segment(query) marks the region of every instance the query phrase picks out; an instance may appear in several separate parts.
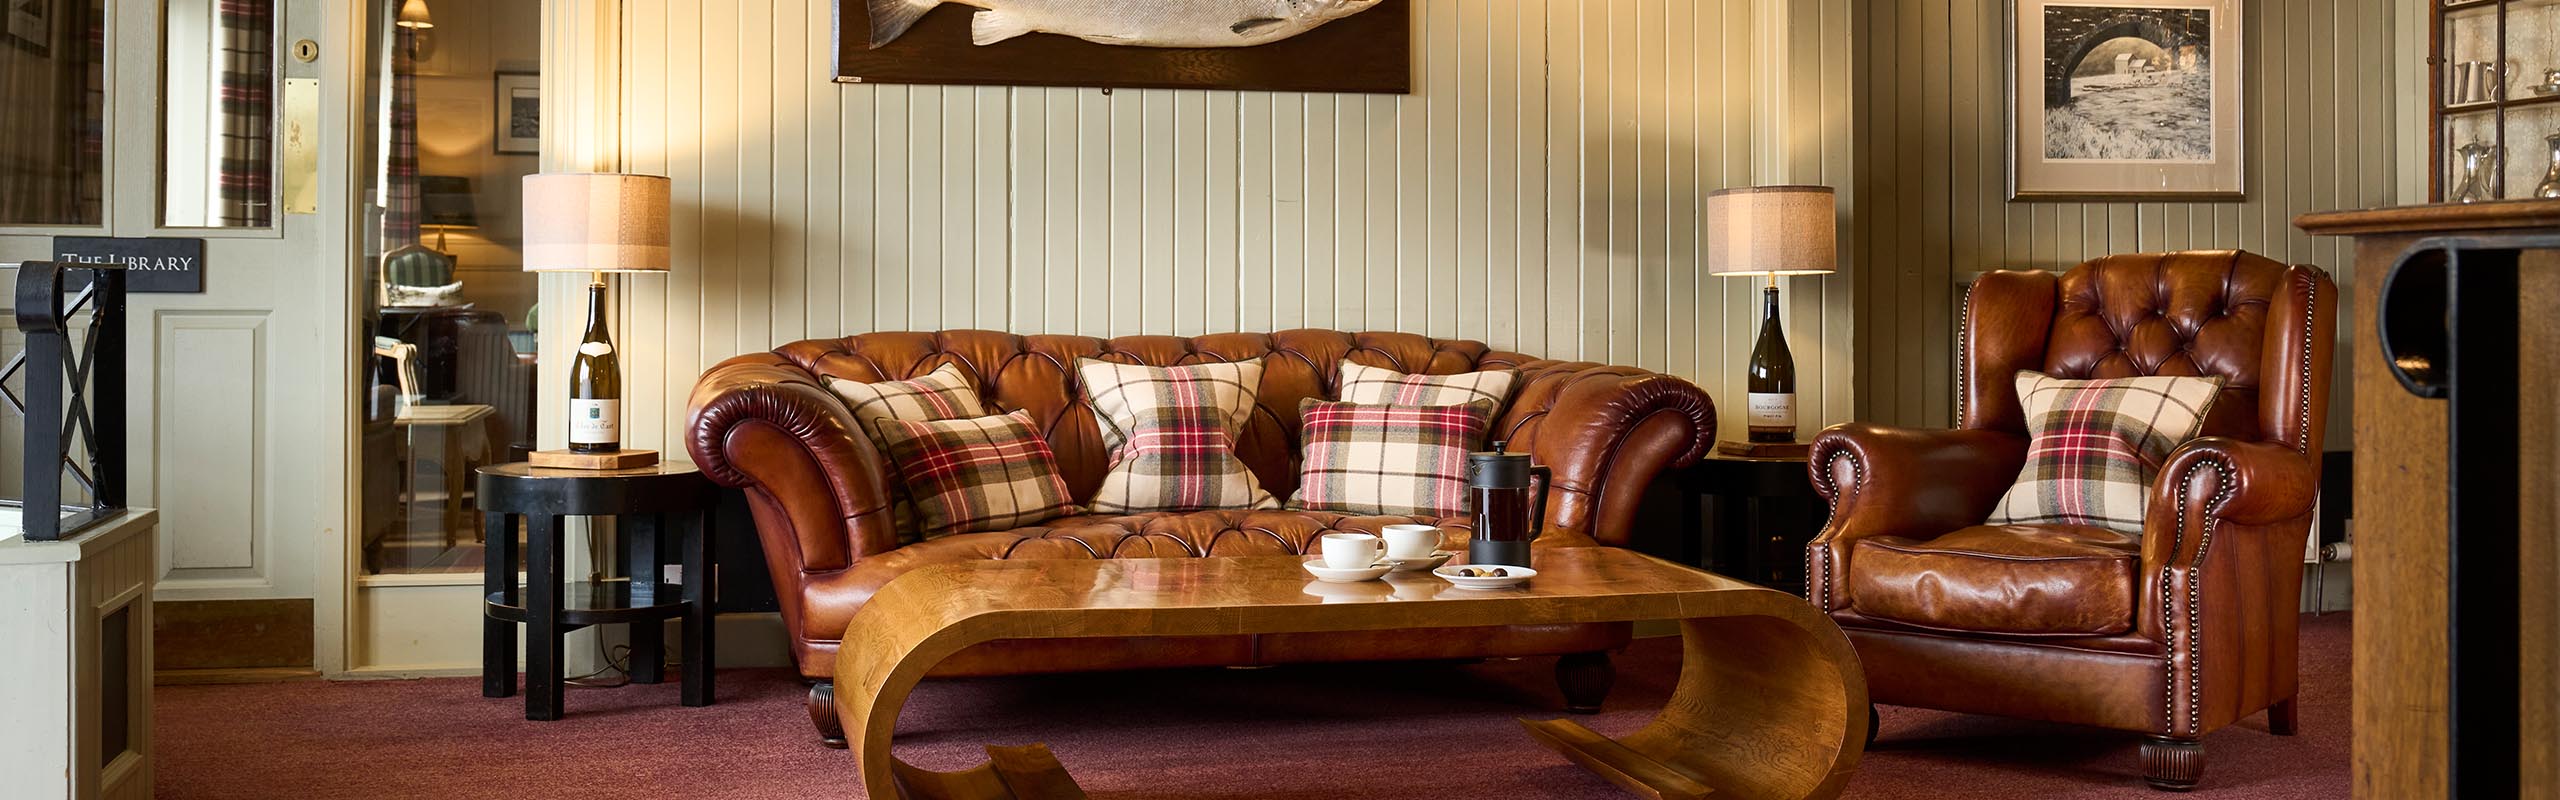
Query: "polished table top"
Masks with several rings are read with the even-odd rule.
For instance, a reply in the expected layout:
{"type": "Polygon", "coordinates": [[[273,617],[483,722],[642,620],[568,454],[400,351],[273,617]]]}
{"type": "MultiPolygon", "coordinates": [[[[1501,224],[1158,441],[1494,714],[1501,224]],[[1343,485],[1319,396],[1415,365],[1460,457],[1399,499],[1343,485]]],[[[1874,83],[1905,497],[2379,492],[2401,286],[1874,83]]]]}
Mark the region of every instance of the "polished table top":
{"type": "MultiPolygon", "coordinates": [[[[865,609],[897,607],[897,629],[937,628],[975,617],[1036,618],[1064,614],[1093,622],[1091,630],[1019,634],[1058,636],[1202,634],[1671,619],[1687,617],[1705,600],[1797,601],[1786,594],[1616,547],[1544,548],[1535,555],[1537,575],[1519,588],[1492,590],[1461,589],[1427,572],[1398,573],[1379,581],[1346,584],[1319,582],[1300,566],[1311,557],[1289,556],[1090,560],[974,560],[922,568],[891,581],[865,609]],[[1097,623],[1129,611],[1131,626],[1097,623]]],[[[857,619],[854,640],[867,626],[857,619]]]]}

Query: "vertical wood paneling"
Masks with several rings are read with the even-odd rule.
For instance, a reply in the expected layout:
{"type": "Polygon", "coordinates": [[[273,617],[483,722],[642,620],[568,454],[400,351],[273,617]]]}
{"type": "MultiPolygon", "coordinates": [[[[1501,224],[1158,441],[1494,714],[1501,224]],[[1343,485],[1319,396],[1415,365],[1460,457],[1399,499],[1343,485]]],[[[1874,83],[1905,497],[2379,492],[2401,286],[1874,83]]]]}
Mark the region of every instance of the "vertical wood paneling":
{"type": "MultiPolygon", "coordinates": [[[[619,76],[623,164],[676,178],[675,274],[622,282],[622,331],[634,353],[664,353],[663,364],[636,371],[635,410],[662,429],[633,432],[636,446],[672,443],[693,376],[718,359],[796,339],[873,331],[975,327],[1030,333],[1187,334],[1313,326],[1475,338],[1536,355],[1635,364],[1693,378],[1720,399],[1741,397],[1739,366],[1757,329],[1758,284],[1705,275],[1702,198],[1717,187],[1821,181],[1857,197],[1852,47],[1858,0],[1546,0],[1518,3],[1415,0],[1415,94],[1405,96],[1040,88],[837,85],[825,80],[833,0],[672,1],[624,6],[619,76]]],[[[1791,280],[1788,324],[1812,428],[1850,416],[1854,296],[1845,277],[1791,280]]],[[[1725,426],[1740,429],[1739,400],[1725,400],[1725,426]]],[[[545,294],[554,304],[578,302],[564,286],[545,294]]]]}
{"type": "MultiPolygon", "coordinates": [[[[2307,211],[2388,205],[2400,196],[2402,143],[2395,125],[2396,94],[2410,84],[2374,55],[2394,50],[2396,4],[2390,0],[2267,0],[2245,4],[2244,152],[2248,160],[2247,199],[2229,203],[2015,203],[2006,201],[2007,53],[2013,0],[1881,0],[1859,7],[1853,25],[1861,60],[1852,215],[1857,256],[1854,309],[1855,342],[1856,417],[1898,424],[1935,426],[1952,423],[1955,313],[1965,280],[1978,271],[2005,268],[2062,269],[2107,253],[2240,248],[2288,262],[2321,265],[2346,284],[2352,264],[2345,241],[2302,236],[2290,219],[2307,211]]],[[[2343,422],[2331,439],[2344,445],[2343,422]]]]}

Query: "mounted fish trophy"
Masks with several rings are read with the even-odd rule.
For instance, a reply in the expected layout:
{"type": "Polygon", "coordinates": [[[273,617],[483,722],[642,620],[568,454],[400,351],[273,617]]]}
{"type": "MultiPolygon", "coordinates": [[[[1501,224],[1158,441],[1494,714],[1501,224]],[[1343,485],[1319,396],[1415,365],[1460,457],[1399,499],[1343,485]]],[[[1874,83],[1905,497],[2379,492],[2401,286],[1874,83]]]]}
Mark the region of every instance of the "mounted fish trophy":
{"type": "Polygon", "coordinates": [[[1410,91],[1411,0],[1187,0],[1183,2],[1133,3],[1122,0],[838,0],[837,81],[848,83],[886,83],[1184,88],[1403,93],[1410,91]]]}
{"type": "MultiPolygon", "coordinates": [[[[971,43],[983,46],[1035,32],[1062,34],[1102,45],[1171,48],[1252,47],[1291,38],[1329,22],[1376,7],[1382,0],[1217,0],[1137,6],[1118,0],[978,0],[966,4],[982,8],[971,16],[971,43]]],[[[871,49],[877,49],[899,38],[928,12],[950,0],[869,0],[871,49]]]]}

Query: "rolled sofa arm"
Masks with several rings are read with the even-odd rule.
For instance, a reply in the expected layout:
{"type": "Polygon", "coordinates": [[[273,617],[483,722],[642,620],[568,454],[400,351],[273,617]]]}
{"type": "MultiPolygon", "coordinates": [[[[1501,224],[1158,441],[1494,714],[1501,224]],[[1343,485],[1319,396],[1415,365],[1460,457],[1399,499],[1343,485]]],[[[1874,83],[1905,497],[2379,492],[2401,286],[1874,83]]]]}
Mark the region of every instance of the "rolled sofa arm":
{"type": "Polygon", "coordinates": [[[1833,426],[1817,436],[1810,451],[1809,479],[1832,509],[1828,522],[1807,547],[1807,583],[1811,598],[1820,608],[1837,609],[1847,604],[1832,591],[1835,577],[1846,574],[1850,548],[1857,539],[1873,536],[1934,536],[1982,523],[2023,467],[2027,440],[2017,435],[1987,430],[1910,429],[1855,422],[1833,426]]]}
{"type": "Polygon", "coordinates": [[[773,353],[738,356],[713,367],[699,380],[689,401],[687,447],[696,465],[716,483],[746,490],[770,568],[809,572],[842,570],[866,554],[883,553],[898,546],[883,460],[840,401],[809,372],[773,353]]]}
{"type": "MultiPolygon", "coordinates": [[[[2145,519],[2144,565],[2147,570],[2197,562],[2205,543],[2203,533],[2208,518],[2246,526],[2269,526],[2307,516],[2313,511],[2319,489],[2320,465],[2317,458],[2278,444],[2250,442],[2224,437],[2202,437],[2185,443],[2171,453],[2154,484],[2145,519]]],[[[2298,542],[2281,555],[2290,557],[2301,549],[2298,542]]]]}
{"type": "Polygon", "coordinates": [[[1712,401],[1700,388],[1676,377],[1629,367],[1534,361],[1520,366],[1524,383],[1506,429],[1496,431],[1496,438],[1512,438],[1515,451],[1523,441],[1536,461],[1551,468],[1553,481],[1548,494],[1547,527],[1586,532],[1599,543],[1626,547],[1631,541],[1635,513],[1645,487],[1665,468],[1690,465],[1706,455],[1716,438],[1716,415],[1712,401]]]}

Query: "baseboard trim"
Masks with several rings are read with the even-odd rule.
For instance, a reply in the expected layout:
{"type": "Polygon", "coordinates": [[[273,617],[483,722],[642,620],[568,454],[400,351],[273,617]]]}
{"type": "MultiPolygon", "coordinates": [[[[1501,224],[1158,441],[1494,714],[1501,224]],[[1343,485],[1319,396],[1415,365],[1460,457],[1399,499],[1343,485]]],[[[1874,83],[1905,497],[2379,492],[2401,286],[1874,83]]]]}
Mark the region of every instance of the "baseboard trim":
{"type": "Polygon", "coordinates": [[[154,668],[161,672],[213,670],[309,670],[314,664],[314,603],[308,598],[237,600],[161,601],[153,603],[154,668]]]}
{"type": "Polygon", "coordinates": [[[154,686],[214,685],[278,683],[320,679],[322,675],[318,671],[307,668],[242,668],[238,669],[199,669],[155,670],[154,675],[154,686]]]}

